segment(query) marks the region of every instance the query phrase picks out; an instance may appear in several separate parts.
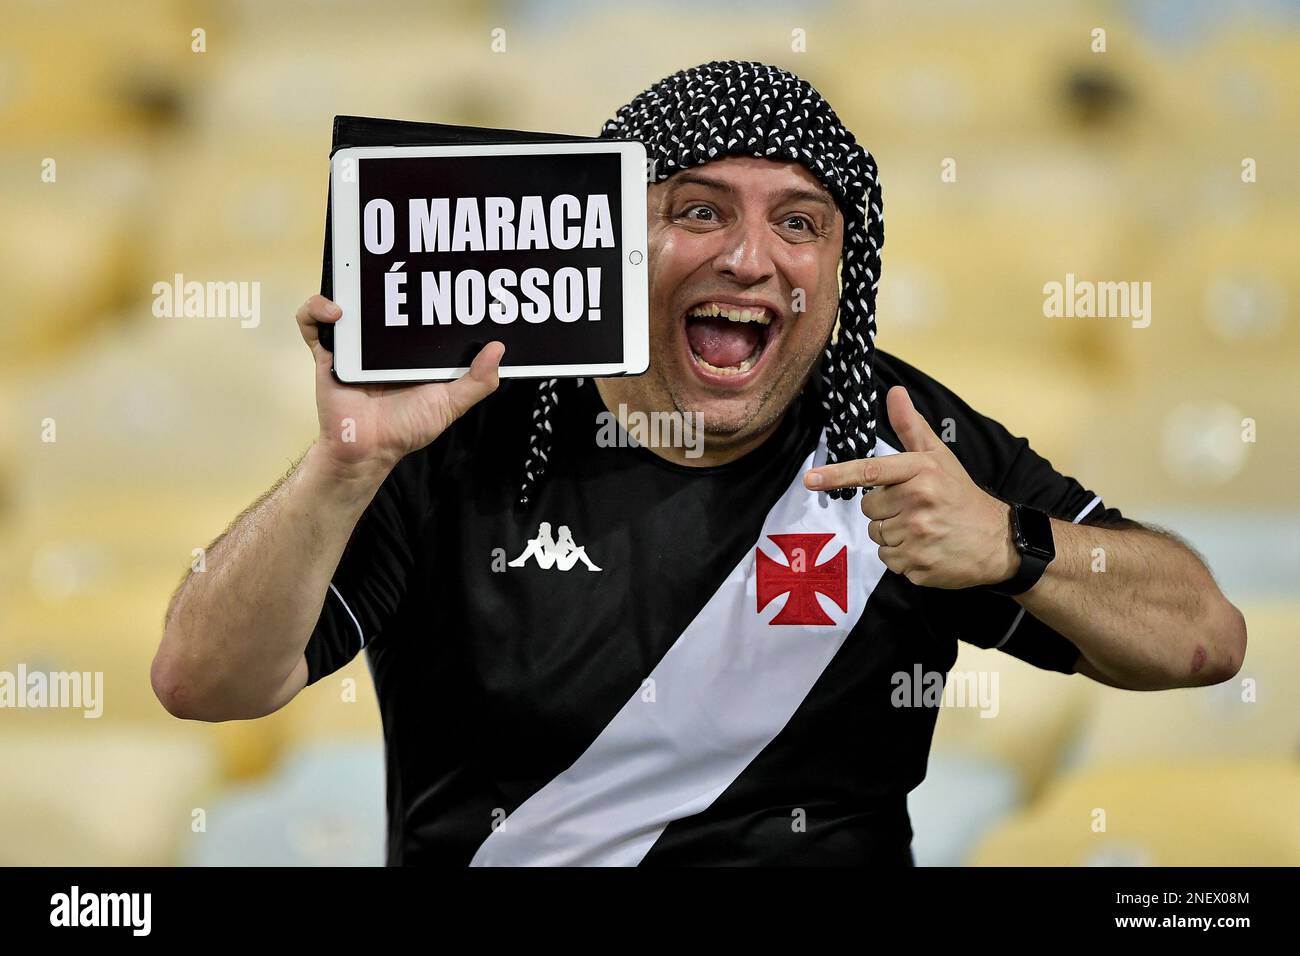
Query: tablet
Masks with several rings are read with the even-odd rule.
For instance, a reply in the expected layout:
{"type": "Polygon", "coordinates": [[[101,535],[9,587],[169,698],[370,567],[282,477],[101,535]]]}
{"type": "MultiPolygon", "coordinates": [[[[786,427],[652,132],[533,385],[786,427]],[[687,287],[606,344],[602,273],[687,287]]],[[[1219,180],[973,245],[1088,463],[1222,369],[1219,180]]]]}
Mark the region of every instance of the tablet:
{"type": "Polygon", "coordinates": [[[644,373],[649,362],[645,150],[639,142],[596,141],[434,146],[352,147],[338,149],[331,158],[332,267],[334,300],[344,312],[334,328],[334,374],[344,383],[447,381],[464,373],[479,350],[494,339],[507,345],[499,373],[502,378],[603,376],[644,373]]]}

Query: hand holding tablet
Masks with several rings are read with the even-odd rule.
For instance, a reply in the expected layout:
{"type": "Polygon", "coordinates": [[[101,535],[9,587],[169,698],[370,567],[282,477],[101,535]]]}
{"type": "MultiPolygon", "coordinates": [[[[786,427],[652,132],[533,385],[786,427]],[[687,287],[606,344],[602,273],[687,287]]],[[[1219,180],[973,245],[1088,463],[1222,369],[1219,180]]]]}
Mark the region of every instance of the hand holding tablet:
{"type": "Polygon", "coordinates": [[[321,295],[313,295],[299,308],[296,317],[299,329],[315,360],[315,389],[320,432],[310,454],[320,455],[330,475],[346,479],[381,478],[404,456],[434,441],[451,423],[498,388],[498,366],[504,349],[499,341],[490,342],[476,354],[468,371],[454,381],[358,386],[341,383],[333,373],[331,352],[320,342],[343,315],[337,305],[321,295]]]}

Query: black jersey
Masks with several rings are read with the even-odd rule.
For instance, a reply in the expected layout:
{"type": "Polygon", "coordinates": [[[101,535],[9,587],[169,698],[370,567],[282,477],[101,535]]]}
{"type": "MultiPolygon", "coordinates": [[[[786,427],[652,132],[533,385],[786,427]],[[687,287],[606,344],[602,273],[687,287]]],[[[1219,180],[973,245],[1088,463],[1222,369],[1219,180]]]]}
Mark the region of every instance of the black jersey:
{"type": "MultiPolygon", "coordinates": [[[[924,777],[937,708],[897,705],[895,674],[948,673],[961,639],[1069,675],[1078,659],[1077,647],[1008,598],[983,591],[919,587],[881,564],[857,500],[839,501],[801,486],[805,470],[825,461],[824,413],[813,381],[765,443],[736,461],[711,468],[673,464],[635,443],[601,441],[603,403],[591,379],[566,389],[557,409],[549,470],[527,512],[514,508],[535,387],[508,381],[426,448],[403,459],[381,486],[344,551],[305,654],[312,684],[366,650],[379,701],[386,743],[389,864],[906,864],[912,838],[905,797],[924,777]]],[[[1028,503],[1066,521],[1116,521],[1122,515],[942,385],[892,355],[876,352],[878,394],[900,383],[977,483],[1006,500],[1028,503]]],[[[903,449],[887,420],[879,422],[877,455],[903,449]]]]}

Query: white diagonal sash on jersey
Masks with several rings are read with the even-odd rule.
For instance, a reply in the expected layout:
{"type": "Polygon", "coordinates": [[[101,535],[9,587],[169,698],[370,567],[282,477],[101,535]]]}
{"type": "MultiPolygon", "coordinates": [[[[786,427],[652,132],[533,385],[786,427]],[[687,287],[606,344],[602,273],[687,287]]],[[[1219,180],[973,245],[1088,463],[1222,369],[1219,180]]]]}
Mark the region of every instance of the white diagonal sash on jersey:
{"type": "MultiPolygon", "coordinates": [[[[761,614],[756,613],[756,559],[751,548],[652,671],[653,701],[638,690],[576,761],[512,812],[480,846],[470,865],[637,865],[670,823],[706,810],[787,724],[864,612],[868,598],[885,572],[857,501],[837,501],[803,488],[802,475],[825,455],[825,435],[765,519],[759,541],[763,551],[783,565],[788,561],[766,536],[789,533],[835,533],[819,555],[808,555],[809,568],[830,559],[848,545],[848,613],[818,595],[817,600],[838,623],[834,626],[768,625],[793,593],[774,599],[761,614]]],[[[876,455],[897,453],[878,439],[876,455]]]]}

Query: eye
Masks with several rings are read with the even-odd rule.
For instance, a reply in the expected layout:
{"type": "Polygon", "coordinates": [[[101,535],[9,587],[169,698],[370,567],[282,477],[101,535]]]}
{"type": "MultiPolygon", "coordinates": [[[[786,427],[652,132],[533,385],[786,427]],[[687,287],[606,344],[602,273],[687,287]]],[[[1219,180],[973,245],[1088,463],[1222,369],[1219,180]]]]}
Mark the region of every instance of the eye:
{"type": "Polygon", "coordinates": [[[711,207],[701,204],[694,204],[687,207],[683,212],[683,217],[689,220],[699,222],[708,222],[713,221],[713,211],[711,207]],[[708,218],[701,218],[691,214],[695,211],[702,211],[708,214],[708,218]]]}
{"type": "Polygon", "coordinates": [[[804,229],[797,229],[794,231],[814,231],[814,223],[806,216],[800,214],[786,217],[784,221],[787,226],[792,222],[799,223],[803,223],[804,229]]]}

